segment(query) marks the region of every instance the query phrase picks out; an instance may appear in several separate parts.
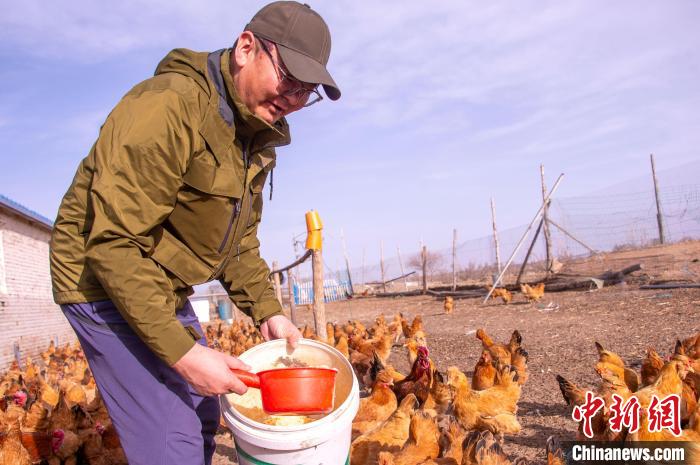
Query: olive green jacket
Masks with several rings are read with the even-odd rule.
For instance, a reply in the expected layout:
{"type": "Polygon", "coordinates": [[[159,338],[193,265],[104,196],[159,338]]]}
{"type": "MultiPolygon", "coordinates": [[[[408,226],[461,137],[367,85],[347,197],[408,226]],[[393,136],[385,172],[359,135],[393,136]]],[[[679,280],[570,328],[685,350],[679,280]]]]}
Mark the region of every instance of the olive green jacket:
{"type": "Polygon", "coordinates": [[[237,307],[250,315],[257,324],[282,311],[269,281],[269,268],[260,256],[257,232],[263,205],[262,192],[266,177],[275,164],[275,147],[290,143],[289,129],[284,118],[272,126],[250,113],[236,95],[229,67],[229,49],[208,54],[179,49],[171,51],[158,66],[155,76],[135,86],[113,109],[101,129],[97,141],[82,162],[60,206],[51,241],[50,260],[54,298],[58,305],[111,299],[135,332],[162,359],[172,365],[190,349],[198,336],[194,328],[183,328],[174,313],[184,305],[194,286],[218,278],[237,307]]]}

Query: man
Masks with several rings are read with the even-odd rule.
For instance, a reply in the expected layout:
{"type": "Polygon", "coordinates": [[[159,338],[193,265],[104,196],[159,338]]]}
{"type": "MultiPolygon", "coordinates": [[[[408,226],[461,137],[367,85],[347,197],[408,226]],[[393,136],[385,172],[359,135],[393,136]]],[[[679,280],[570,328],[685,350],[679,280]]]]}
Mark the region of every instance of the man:
{"type": "Polygon", "coordinates": [[[330,52],[330,34],[326,23],[307,5],[287,1],[271,3],[259,11],[239,36],[233,48],[212,53],[197,53],[182,49],[173,50],[157,67],[155,76],[135,86],[111,112],[88,156],[83,160],[60,207],[51,242],[51,263],[54,297],[78,335],[130,464],[210,464],[220,414],[216,395],[230,392],[243,393],[247,390],[228,368],[250,368],[235,358],[207,348],[200,325],[187,299],[194,285],[218,278],[237,307],[251,316],[266,339],[286,338],[293,348],[301,334],[283,314],[269,281],[269,268],[260,257],[257,230],[261,216],[263,186],[275,163],[275,148],[291,142],[285,116],[320,100],[319,85],[331,100],[339,99],[341,93],[326,68],[330,52]]]}

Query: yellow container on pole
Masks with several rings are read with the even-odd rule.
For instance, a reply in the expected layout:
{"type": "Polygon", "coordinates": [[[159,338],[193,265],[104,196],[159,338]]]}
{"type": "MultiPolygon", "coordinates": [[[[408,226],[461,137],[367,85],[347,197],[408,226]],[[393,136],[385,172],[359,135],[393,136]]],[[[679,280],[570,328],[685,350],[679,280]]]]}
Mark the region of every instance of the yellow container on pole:
{"type": "Polygon", "coordinates": [[[322,250],[322,236],[321,232],[323,225],[318,214],[314,209],[305,214],[307,229],[307,233],[306,248],[312,250],[322,250]]]}

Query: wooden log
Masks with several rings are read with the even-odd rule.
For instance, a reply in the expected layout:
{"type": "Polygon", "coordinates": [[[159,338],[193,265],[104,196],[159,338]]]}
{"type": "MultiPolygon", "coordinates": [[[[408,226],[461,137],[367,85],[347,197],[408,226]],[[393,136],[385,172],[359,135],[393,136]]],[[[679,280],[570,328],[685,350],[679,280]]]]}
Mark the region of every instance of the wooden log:
{"type": "Polygon", "coordinates": [[[700,284],[696,283],[667,283],[665,284],[652,284],[640,286],[639,289],[645,290],[664,289],[670,289],[693,288],[700,288],[700,284]]]}

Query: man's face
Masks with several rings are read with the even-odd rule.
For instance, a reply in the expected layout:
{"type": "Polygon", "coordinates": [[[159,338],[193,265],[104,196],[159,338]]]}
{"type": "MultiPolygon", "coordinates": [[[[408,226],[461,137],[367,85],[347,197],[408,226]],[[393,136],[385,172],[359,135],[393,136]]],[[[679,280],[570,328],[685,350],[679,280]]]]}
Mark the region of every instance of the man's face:
{"type": "Polygon", "coordinates": [[[284,78],[284,73],[288,72],[283,66],[275,47],[268,42],[267,50],[250,32],[246,31],[240,35],[235,49],[232,54],[232,65],[235,64],[236,71],[233,77],[236,89],[242,101],[252,113],[271,124],[283,117],[302,108],[309,97],[302,98],[286,95],[299,84],[284,78]]]}

